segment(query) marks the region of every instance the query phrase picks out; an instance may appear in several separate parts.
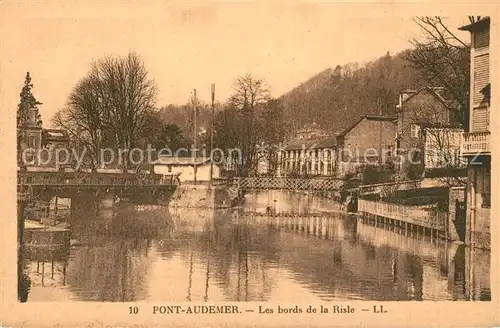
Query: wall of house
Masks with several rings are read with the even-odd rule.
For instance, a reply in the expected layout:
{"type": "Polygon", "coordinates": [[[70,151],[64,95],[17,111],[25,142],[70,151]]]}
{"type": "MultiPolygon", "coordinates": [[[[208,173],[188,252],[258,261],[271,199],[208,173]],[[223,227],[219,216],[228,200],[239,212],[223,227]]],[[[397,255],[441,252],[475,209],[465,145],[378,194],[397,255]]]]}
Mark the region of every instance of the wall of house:
{"type": "Polygon", "coordinates": [[[467,197],[467,221],[466,244],[474,247],[490,249],[491,245],[490,224],[490,187],[491,183],[490,168],[485,162],[485,165],[468,165],[468,172],[467,197]]]}
{"type": "MultiPolygon", "coordinates": [[[[170,165],[163,164],[159,165],[154,165],[154,172],[158,174],[169,175],[167,176],[173,175],[180,174],[179,178],[181,182],[194,181],[194,167],[189,165],[170,165]]],[[[197,181],[203,182],[203,181],[207,182],[210,181],[210,164],[198,165],[196,175],[197,181]]],[[[213,165],[213,177],[216,178],[220,176],[220,169],[218,165],[213,165]]]]}
{"type": "Polygon", "coordinates": [[[489,131],[489,118],[490,114],[489,109],[489,97],[485,94],[484,89],[490,81],[490,67],[489,44],[490,35],[489,28],[472,33],[472,44],[474,45],[471,51],[471,75],[470,88],[472,96],[470,100],[472,112],[470,116],[470,131],[473,132],[489,131]]]}
{"type": "Polygon", "coordinates": [[[396,125],[390,121],[384,121],[364,119],[344,136],[343,143],[343,149],[344,149],[341,160],[346,160],[352,155],[351,159],[357,159],[362,161],[366,160],[365,155],[369,158],[373,158],[372,162],[376,165],[381,146],[385,155],[389,150],[383,147],[391,147],[393,153],[394,149],[396,132],[396,125]]]}
{"type": "Polygon", "coordinates": [[[419,143],[419,138],[415,138],[411,136],[411,124],[420,123],[435,123],[450,124],[450,111],[428,91],[423,90],[418,94],[410,98],[405,102],[403,104],[398,115],[398,132],[401,136],[399,148],[403,150],[408,150],[417,147],[419,143]]]}
{"type": "Polygon", "coordinates": [[[308,150],[303,154],[301,149],[295,150],[288,150],[282,154],[280,158],[281,162],[281,172],[287,174],[294,172],[303,175],[307,174],[310,175],[335,176],[336,172],[336,159],[337,153],[335,148],[317,148],[308,150]],[[295,171],[294,168],[294,162],[295,164],[295,171]]]}
{"type": "MultiPolygon", "coordinates": [[[[480,248],[491,249],[490,213],[491,191],[491,156],[482,156],[473,159],[476,165],[469,163],[467,169],[468,176],[467,191],[467,223],[466,244],[471,246],[480,248]]],[[[490,130],[490,91],[486,88],[490,82],[490,69],[489,46],[490,38],[489,31],[489,27],[471,33],[471,44],[474,46],[471,48],[470,95],[469,132],[485,132],[490,130]]]]}

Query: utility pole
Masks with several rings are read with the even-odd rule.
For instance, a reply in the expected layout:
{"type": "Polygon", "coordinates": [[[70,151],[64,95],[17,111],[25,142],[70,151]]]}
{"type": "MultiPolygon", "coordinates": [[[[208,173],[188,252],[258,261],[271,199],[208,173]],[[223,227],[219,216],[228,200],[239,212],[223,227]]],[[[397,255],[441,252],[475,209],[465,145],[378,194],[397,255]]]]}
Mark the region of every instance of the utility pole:
{"type": "Polygon", "coordinates": [[[213,182],[213,160],[212,156],[213,152],[212,152],[214,144],[214,133],[215,119],[214,115],[215,109],[214,110],[215,104],[214,106],[215,96],[215,83],[211,83],[211,96],[212,108],[211,129],[211,134],[210,155],[210,183],[212,186],[213,182]]]}
{"type": "Polygon", "coordinates": [[[193,107],[194,115],[194,129],[193,133],[194,145],[194,156],[193,160],[194,176],[194,184],[198,183],[197,182],[197,167],[196,163],[197,155],[197,93],[195,88],[194,91],[193,107]]]}

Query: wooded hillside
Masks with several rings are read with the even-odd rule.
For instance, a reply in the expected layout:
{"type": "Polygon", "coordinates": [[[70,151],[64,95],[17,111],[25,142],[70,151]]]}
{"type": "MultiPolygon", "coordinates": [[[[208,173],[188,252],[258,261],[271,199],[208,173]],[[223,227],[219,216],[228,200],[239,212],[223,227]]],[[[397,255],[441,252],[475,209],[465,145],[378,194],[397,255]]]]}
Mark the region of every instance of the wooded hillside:
{"type": "Polygon", "coordinates": [[[366,64],[362,67],[356,63],[350,63],[342,66],[338,65],[335,69],[327,69],[319,73],[287,93],[280,97],[285,111],[285,121],[289,123],[289,130],[292,132],[306,124],[316,123],[325,129],[333,133],[338,132],[351,124],[364,114],[374,114],[393,115],[397,104],[399,91],[406,88],[416,88],[422,84],[419,74],[405,58],[411,50],[407,50],[392,57],[389,53],[382,57],[366,64]]]}

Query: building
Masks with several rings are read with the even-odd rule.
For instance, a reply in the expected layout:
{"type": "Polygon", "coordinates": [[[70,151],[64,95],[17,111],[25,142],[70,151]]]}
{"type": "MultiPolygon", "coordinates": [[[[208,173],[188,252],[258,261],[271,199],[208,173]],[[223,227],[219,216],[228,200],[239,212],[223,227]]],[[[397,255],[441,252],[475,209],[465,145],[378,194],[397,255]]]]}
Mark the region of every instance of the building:
{"type": "MultiPolygon", "coordinates": [[[[210,168],[212,164],[210,158],[202,158],[166,156],[161,156],[152,163],[155,174],[162,174],[164,177],[169,178],[173,175],[179,175],[179,180],[182,182],[191,182],[195,181],[195,163],[196,165],[196,182],[210,182],[210,168]]],[[[212,175],[214,179],[220,177],[220,170],[219,165],[213,164],[213,171],[212,175]]]]}
{"type": "Polygon", "coordinates": [[[349,173],[355,173],[358,167],[365,165],[376,165],[380,166],[393,158],[394,154],[396,129],[396,118],[394,117],[365,115],[360,118],[356,122],[336,136],[336,140],[339,160],[338,167],[338,174],[342,176],[349,173]]]}
{"type": "Polygon", "coordinates": [[[47,129],[43,128],[42,131],[41,146],[50,149],[68,147],[70,139],[68,134],[66,130],[60,129],[47,129]]]}
{"type": "Polygon", "coordinates": [[[416,179],[424,174],[425,170],[448,168],[458,168],[462,166],[460,159],[461,139],[460,118],[457,114],[452,101],[446,99],[444,88],[424,86],[416,90],[403,90],[399,96],[399,102],[396,107],[397,117],[396,151],[399,156],[397,171],[403,179],[416,179]],[[410,169],[416,166],[415,170],[410,169]]]}
{"type": "Polygon", "coordinates": [[[42,146],[42,126],[40,117],[38,109],[33,108],[29,110],[29,112],[27,119],[24,123],[22,127],[18,127],[18,129],[22,129],[21,133],[22,135],[20,142],[20,151],[22,152],[27,149],[40,149],[42,146]]]}
{"type": "Polygon", "coordinates": [[[321,139],[298,139],[288,144],[280,154],[281,171],[281,175],[314,176],[335,176],[336,172],[336,138],[323,138],[321,139]]]}
{"type": "Polygon", "coordinates": [[[490,87],[490,17],[471,19],[471,24],[461,27],[460,30],[469,31],[471,36],[469,111],[469,129],[464,135],[464,141],[462,154],[468,159],[467,173],[468,179],[466,191],[467,195],[467,218],[466,222],[467,230],[465,241],[467,245],[484,248],[490,248],[491,239],[490,234],[491,170],[490,131],[490,110],[491,104],[490,87]]]}
{"type": "Polygon", "coordinates": [[[328,137],[329,135],[326,131],[320,128],[316,123],[312,123],[312,124],[304,126],[304,127],[300,129],[296,132],[294,137],[293,140],[303,140],[320,139],[328,137]]]}
{"type": "Polygon", "coordinates": [[[405,90],[400,92],[398,105],[396,106],[397,120],[397,149],[405,151],[412,149],[418,145],[420,140],[422,125],[427,124],[438,124],[444,126],[449,126],[452,122],[451,114],[452,112],[451,102],[446,100],[443,95],[443,88],[430,87],[424,86],[417,90],[405,90]]]}
{"type": "MultiPolygon", "coordinates": [[[[70,139],[67,131],[60,129],[50,129],[42,127],[41,120],[38,109],[34,108],[30,110],[28,118],[24,125],[20,127],[22,130],[20,144],[20,149],[21,153],[19,157],[21,166],[33,166],[56,167],[56,160],[55,149],[60,148],[66,148],[70,154],[71,153],[71,149],[67,149],[69,145],[70,139]],[[22,156],[24,152],[26,156],[22,156]]],[[[65,161],[64,154],[61,153],[57,156],[60,156],[59,160],[65,161]]]]}

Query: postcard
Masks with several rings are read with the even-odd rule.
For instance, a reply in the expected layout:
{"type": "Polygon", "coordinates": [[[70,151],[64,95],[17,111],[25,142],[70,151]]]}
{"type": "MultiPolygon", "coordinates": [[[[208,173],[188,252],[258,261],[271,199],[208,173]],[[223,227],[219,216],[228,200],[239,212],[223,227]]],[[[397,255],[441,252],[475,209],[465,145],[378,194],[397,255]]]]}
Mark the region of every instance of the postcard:
{"type": "Polygon", "coordinates": [[[499,91],[493,87],[498,79],[499,4],[484,2],[452,4],[424,2],[269,2],[59,1],[30,2],[1,1],[0,54],[2,239],[0,327],[295,327],[380,326],[499,327],[498,212],[496,163],[499,91]]]}

